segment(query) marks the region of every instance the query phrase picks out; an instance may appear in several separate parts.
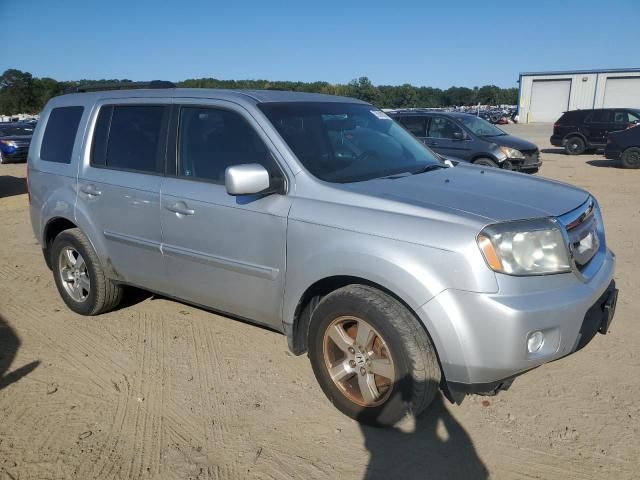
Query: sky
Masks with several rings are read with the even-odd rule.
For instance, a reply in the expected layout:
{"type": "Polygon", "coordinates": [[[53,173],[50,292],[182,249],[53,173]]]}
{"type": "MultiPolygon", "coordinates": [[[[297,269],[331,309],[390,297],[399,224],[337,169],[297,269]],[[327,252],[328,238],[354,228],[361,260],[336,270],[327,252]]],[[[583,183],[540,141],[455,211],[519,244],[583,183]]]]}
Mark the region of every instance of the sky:
{"type": "Polygon", "coordinates": [[[309,2],[302,0],[151,1],[143,0],[0,0],[0,72],[11,67],[59,80],[126,78],[136,81],[158,79],[175,81],[189,78],[258,79],[345,83],[364,75],[377,85],[409,84],[436,87],[497,85],[503,87],[516,87],[519,72],[532,71],[640,67],[640,0],[536,0],[530,1],[456,0],[386,1],[332,0],[309,2]]]}

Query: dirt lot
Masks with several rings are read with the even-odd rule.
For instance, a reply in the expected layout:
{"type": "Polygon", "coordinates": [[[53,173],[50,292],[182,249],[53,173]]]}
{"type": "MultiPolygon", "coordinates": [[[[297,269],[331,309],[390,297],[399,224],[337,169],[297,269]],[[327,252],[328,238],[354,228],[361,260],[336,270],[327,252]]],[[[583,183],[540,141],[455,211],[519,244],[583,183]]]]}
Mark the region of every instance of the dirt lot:
{"type": "Polygon", "coordinates": [[[621,292],[617,314],[609,335],[599,336],[581,352],[527,374],[515,382],[512,389],[495,397],[468,397],[460,407],[439,400],[429,413],[390,432],[364,428],[335,411],[318,388],[306,357],[290,356],[284,336],[169,300],[138,293],[129,295],[127,305],[112,313],[90,319],[73,314],[62,304],[32,233],[28,218],[24,165],[0,166],[0,479],[97,478],[190,478],[357,479],[364,478],[633,479],[640,469],[640,294],[640,172],[617,169],[599,155],[566,156],[548,146],[549,126],[508,126],[508,130],[534,141],[544,150],[542,175],[575,184],[594,192],[602,204],[610,246],[618,255],[617,281],[621,292]]]}

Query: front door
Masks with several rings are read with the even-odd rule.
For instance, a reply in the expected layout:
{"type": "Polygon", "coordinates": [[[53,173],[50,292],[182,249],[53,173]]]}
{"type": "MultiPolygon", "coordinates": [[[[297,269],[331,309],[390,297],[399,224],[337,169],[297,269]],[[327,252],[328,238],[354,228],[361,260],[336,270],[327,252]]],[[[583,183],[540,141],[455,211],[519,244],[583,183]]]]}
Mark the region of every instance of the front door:
{"type": "Polygon", "coordinates": [[[93,222],[93,227],[103,239],[107,257],[107,268],[114,273],[118,280],[156,290],[161,290],[165,276],[161,252],[160,211],[160,191],[166,146],[166,131],[169,107],[165,105],[139,103],[134,105],[106,104],[100,106],[95,124],[92,148],[80,169],[78,184],[78,208],[86,209],[88,218],[93,222]]]}
{"type": "Polygon", "coordinates": [[[455,124],[451,119],[441,116],[431,116],[428,128],[428,133],[426,141],[426,145],[437,152],[442,154],[464,159],[468,158],[471,147],[471,141],[465,135],[461,127],[455,124]]]}
{"type": "Polygon", "coordinates": [[[174,295],[183,299],[280,329],[285,274],[287,217],[291,201],[286,195],[231,196],[226,191],[224,183],[225,168],[233,165],[258,163],[266,167],[273,177],[283,175],[274,158],[266,136],[259,134],[251,118],[235,105],[222,103],[218,106],[180,105],[177,109],[175,175],[166,177],[161,188],[162,200],[161,214],[163,251],[168,279],[174,295]]]}

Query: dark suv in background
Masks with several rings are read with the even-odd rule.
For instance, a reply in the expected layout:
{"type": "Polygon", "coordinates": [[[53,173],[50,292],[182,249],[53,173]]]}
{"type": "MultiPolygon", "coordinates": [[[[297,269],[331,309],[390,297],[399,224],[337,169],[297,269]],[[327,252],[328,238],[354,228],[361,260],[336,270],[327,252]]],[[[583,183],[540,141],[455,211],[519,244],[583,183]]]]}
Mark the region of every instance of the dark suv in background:
{"type": "Polygon", "coordinates": [[[34,124],[25,122],[16,122],[12,123],[0,123],[0,164],[9,163],[26,162],[28,151],[31,141],[34,129],[34,124]]]}
{"type": "Polygon", "coordinates": [[[608,108],[604,109],[574,110],[565,112],[554,125],[553,134],[549,140],[552,145],[564,148],[567,154],[574,155],[581,154],[586,151],[605,147],[609,132],[623,130],[640,121],[640,110],[627,108],[608,108]]]}
{"type": "Polygon", "coordinates": [[[446,157],[451,157],[474,164],[532,173],[536,173],[541,165],[538,148],[535,144],[509,134],[483,119],[471,114],[413,109],[387,111],[388,115],[401,124],[410,132],[431,149],[446,157]]]}

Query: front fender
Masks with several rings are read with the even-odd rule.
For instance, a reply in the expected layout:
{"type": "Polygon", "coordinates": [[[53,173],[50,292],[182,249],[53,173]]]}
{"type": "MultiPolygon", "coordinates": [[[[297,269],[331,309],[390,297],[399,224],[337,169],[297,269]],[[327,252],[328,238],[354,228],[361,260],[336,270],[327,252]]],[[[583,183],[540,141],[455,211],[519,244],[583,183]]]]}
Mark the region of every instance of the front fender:
{"type": "Polygon", "coordinates": [[[283,312],[284,331],[291,331],[298,305],[307,290],[317,282],[330,277],[341,276],[357,277],[379,285],[394,294],[415,311],[439,293],[454,286],[459,289],[473,291],[496,292],[498,287],[494,275],[488,275],[476,268],[460,253],[342,229],[292,220],[289,225],[288,236],[286,285],[283,312]]]}

